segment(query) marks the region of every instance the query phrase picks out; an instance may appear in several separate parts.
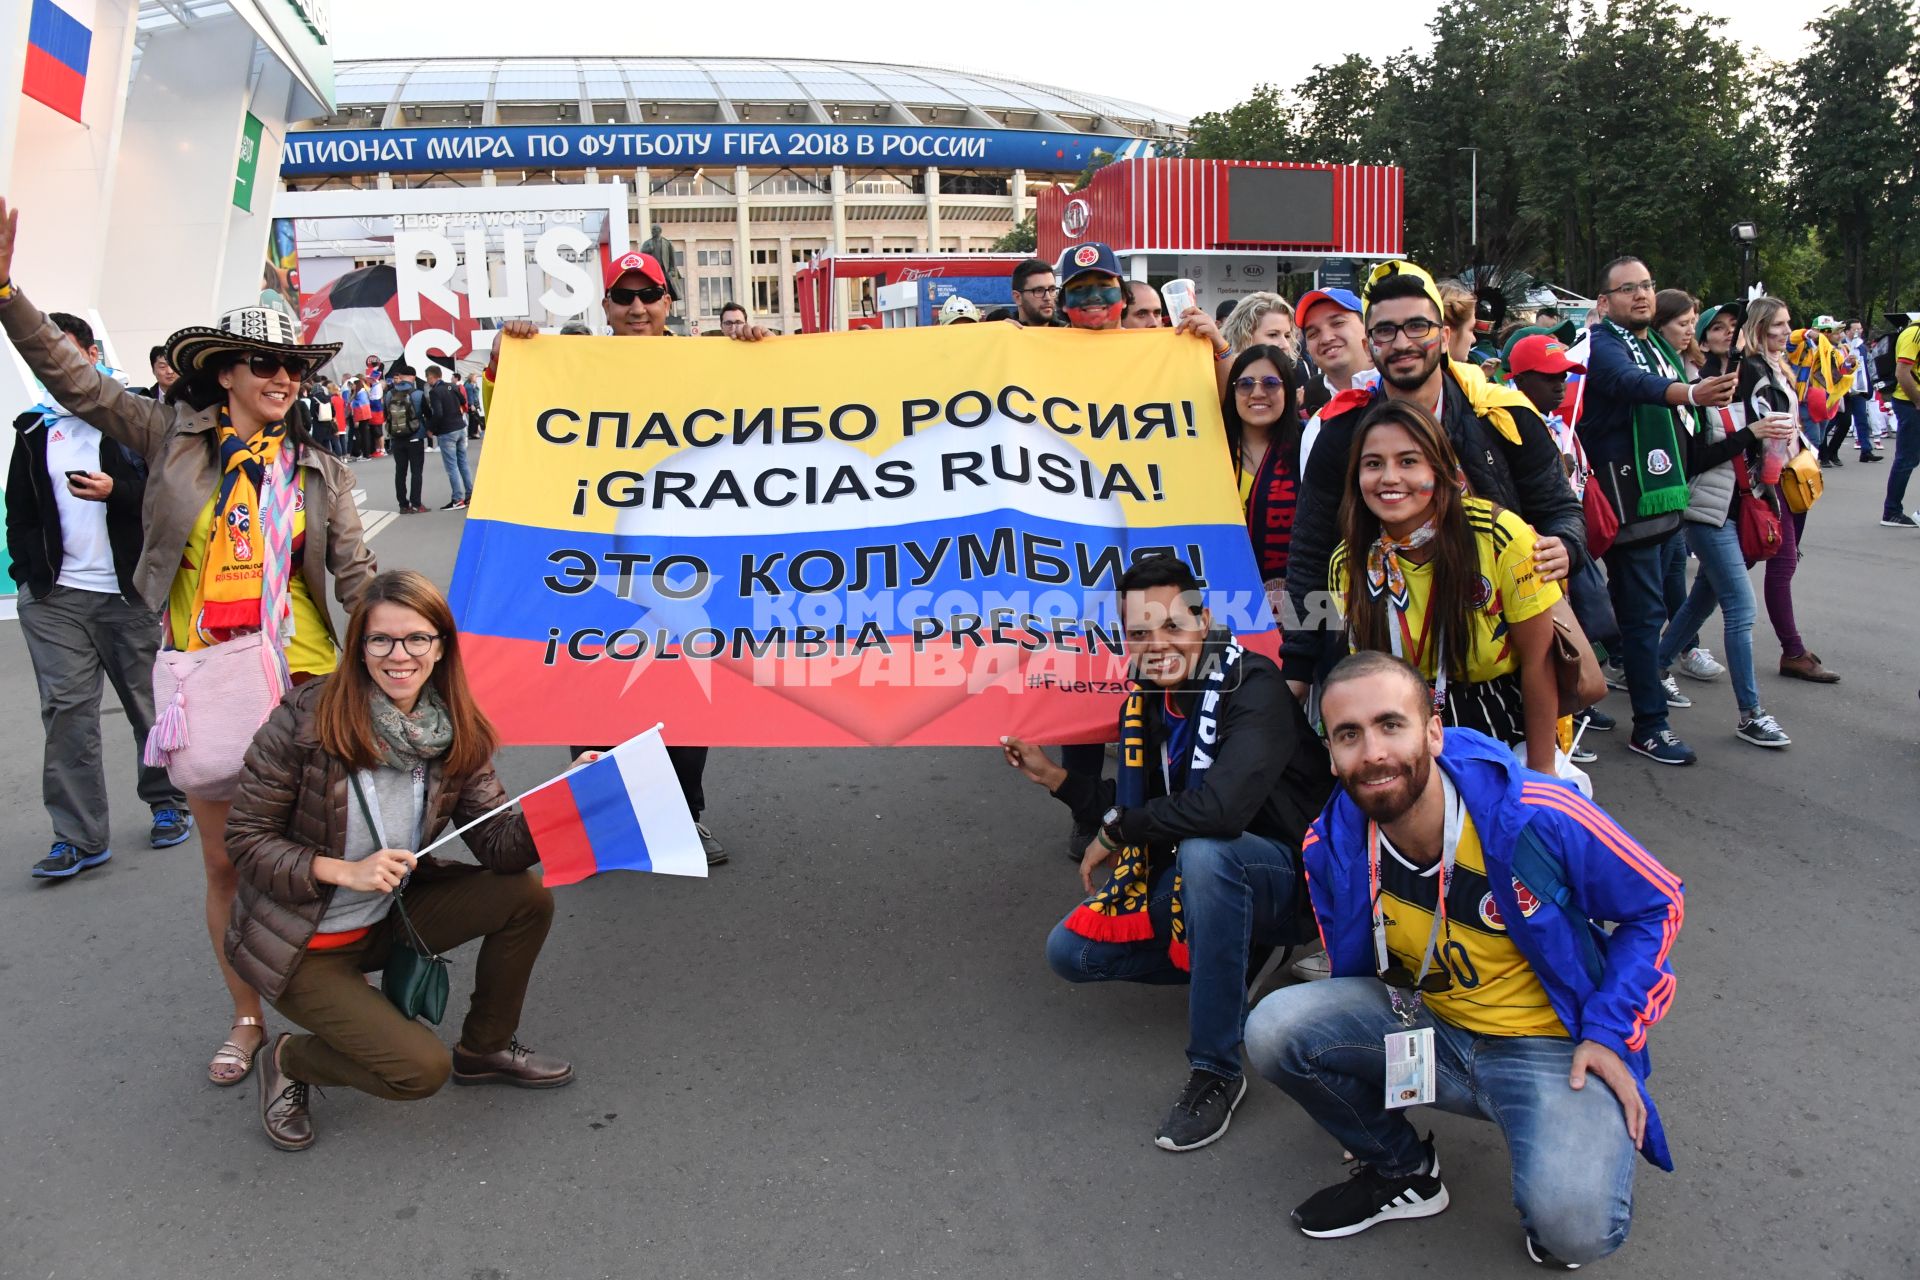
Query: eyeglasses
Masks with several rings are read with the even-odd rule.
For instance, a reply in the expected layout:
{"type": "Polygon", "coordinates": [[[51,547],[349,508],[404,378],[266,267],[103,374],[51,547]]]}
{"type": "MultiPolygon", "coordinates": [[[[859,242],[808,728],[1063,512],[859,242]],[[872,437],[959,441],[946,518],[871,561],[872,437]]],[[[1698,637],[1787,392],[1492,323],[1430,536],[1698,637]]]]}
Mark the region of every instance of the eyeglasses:
{"type": "Polygon", "coordinates": [[[441,635],[433,633],[414,633],[401,638],[376,633],[364,636],[363,645],[366,654],[373,657],[386,657],[391,655],[396,644],[403,646],[406,654],[415,657],[423,657],[432,651],[434,645],[442,639],[441,635]]]}
{"type": "Polygon", "coordinates": [[[651,305],[659,301],[666,293],[666,288],[656,285],[649,285],[636,289],[618,287],[608,288],[606,296],[616,306],[628,306],[637,300],[644,305],[651,305]]]}
{"type": "Polygon", "coordinates": [[[1414,342],[1421,342],[1432,336],[1441,326],[1438,322],[1424,317],[1416,317],[1403,323],[1381,322],[1368,328],[1368,337],[1375,346],[1384,347],[1391,345],[1403,334],[1414,342]]]}
{"type": "Polygon", "coordinates": [[[1034,296],[1044,298],[1058,295],[1061,291],[1058,285],[1024,288],[1018,291],[1022,295],[1034,296]]]}
{"type": "Polygon", "coordinates": [[[247,357],[247,365],[253,376],[262,379],[270,379],[283,368],[295,381],[306,377],[310,370],[310,362],[304,358],[292,355],[282,355],[265,352],[254,352],[247,357]]]}
{"type": "Polygon", "coordinates": [[[1102,305],[1110,306],[1120,304],[1123,295],[1122,289],[1117,286],[1080,286],[1063,291],[1062,302],[1070,310],[1102,305]]]}
{"type": "Polygon", "coordinates": [[[1431,970],[1422,978],[1416,980],[1416,976],[1406,965],[1396,962],[1377,975],[1381,981],[1390,987],[1404,991],[1417,990],[1425,994],[1434,995],[1449,991],[1452,987],[1452,976],[1444,965],[1431,970]]]}
{"type": "Polygon", "coordinates": [[[1274,375],[1266,375],[1259,378],[1244,376],[1235,380],[1233,385],[1239,395],[1249,395],[1257,388],[1262,388],[1270,392],[1276,391],[1284,385],[1283,379],[1274,375]]]}
{"type": "Polygon", "coordinates": [[[1638,282],[1627,284],[1603,291],[1606,294],[1629,296],[1642,293],[1653,294],[1658,291],[1654,281],[1649,279],[1638,282]]]}

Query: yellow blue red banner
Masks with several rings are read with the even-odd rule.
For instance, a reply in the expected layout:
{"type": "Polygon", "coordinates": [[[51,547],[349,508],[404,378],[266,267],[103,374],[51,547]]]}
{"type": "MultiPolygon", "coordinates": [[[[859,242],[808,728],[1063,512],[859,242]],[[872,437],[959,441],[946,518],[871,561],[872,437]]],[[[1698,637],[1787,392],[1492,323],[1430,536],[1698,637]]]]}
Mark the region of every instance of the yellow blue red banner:
{"type": "Polygon", "coordinates": [[[1252,649],[1273,653],[1279,640],[1245,530],[1205,343],[1166,331],[1091,333],[988,325],[778,337],[758,343],[565,336],[506,341],[452,592],[470,678],[509,743],[617,742],[660,720],[673,744],[785,746],[992,744],[1007,732],[1044,742],[1110,739],[1126,677],[1116,578],[1137,558],[1175,553],[1196,568],[1215,614],[1252,649]]]}

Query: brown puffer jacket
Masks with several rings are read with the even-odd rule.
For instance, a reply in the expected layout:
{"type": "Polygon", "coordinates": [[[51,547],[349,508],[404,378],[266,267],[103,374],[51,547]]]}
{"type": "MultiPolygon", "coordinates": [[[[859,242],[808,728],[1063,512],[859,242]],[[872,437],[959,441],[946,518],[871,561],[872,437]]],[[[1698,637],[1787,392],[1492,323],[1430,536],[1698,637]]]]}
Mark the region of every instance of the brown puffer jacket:
{"type": "MultiPolygon", "coordinates": [[[[311,867],[316,856],[343,857],[349,792],[346,765],[323,750],[315,733],[314,712],[325,678],[305,683],[289,692],[252,740],[227,828],[227,850],[241,877],[225,941],[226,955],[240,976],[270,1001],[283,993],[332,897],[334,886],[315,881],[311,867]]],[[[423,843],[429,843],[448,827],[474,819],[508,799],[492,767],[472,776],[458,790],[447,787],[437,761],[429,768],[423,843]]],[[[525,818],[517,806],[466,833],[463,839],[483,868],[502,874],[526,872],[538,859],[525,818]]],[[[422,859],[411,883],[418,884],[457,865],[429,856],[422,859]]]]}

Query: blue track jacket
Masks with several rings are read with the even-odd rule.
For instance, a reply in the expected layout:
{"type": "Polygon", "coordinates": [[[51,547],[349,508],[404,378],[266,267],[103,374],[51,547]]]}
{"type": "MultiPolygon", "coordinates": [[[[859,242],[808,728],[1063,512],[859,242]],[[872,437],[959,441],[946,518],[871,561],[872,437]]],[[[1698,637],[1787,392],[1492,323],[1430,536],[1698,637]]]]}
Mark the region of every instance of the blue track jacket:
{"type": "MultiPolygon", "coordinates": [[[[1683,884],[1604,813],[1568,784],[1520,765],[1506,746],[1476,731],[1448,727],[1440,765],[1453,781],[1480,836],[1491,890],[1514,943],[1539,977],[1556,1013],[1575,1040],[1591,1040],[1619,1053],[1639,1082],[1649,1115],[1640,1153],[1663,1170],[1673,1169],[1663,1129],[1645,1083],[1652,1069],[1646,1048],[1647,1030],[1671,1008],[1676,981],[1668,958],[1683,919],[1683,884]],[[1545,856],[1519,859],[1536,883],[1523,884],[1514,863],[1524,844],[1545,856]],[[1614,921],[1612,934],[1602,934],[1592,922],[1614,921]]],[[[1333,976],[1375,976],[1364,817],[1342,788],[1309,830],[1302,847],[1311,900],[1333,976]]]]}

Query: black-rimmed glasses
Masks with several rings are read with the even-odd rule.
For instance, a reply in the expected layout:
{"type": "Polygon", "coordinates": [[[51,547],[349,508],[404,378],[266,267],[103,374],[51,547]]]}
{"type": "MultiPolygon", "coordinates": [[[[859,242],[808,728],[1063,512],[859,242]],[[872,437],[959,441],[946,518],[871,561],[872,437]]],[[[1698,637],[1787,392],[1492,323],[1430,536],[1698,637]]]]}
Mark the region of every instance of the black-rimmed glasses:
{"type": "Polygon", "coordinates": [[[368,656],[379,657],[390,656],[396,644],[401,645],[408,656],[423,657],[430,653],[435,644],[443,638],[438,633],[414,633],[401,638],[376,633],[364,636],[363,647],[368,656]]]}

